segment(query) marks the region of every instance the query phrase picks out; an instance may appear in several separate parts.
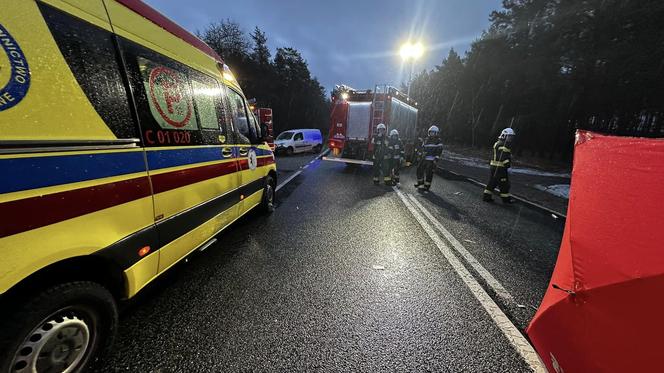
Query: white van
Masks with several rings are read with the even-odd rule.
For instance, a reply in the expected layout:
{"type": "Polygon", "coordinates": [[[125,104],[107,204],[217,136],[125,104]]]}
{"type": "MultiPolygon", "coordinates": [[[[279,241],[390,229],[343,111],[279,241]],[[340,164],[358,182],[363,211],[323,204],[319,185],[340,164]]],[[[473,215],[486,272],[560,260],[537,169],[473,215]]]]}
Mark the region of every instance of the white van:
{"type": "Polygon", "coordinates": [[[316,129],[295,129],[283,132],[276,138],[275,143],[277,152],[285,152],[289,155],[308,151],[312,151],[317,153],[321,151],[323,142],[320,130],[316,129]]]}

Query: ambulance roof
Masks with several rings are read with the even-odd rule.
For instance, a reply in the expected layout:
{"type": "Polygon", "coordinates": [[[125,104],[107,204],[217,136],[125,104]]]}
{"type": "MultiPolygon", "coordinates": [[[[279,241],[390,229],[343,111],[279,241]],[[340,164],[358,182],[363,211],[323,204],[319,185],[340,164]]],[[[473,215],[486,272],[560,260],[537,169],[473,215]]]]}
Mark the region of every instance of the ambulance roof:
{"type": "Polygon", "coordinates": [[[205,53],[219,62],[223,62],[222,58],[209,46],[200,39],[155,9],[145,3],[141,0],[116,0],[121,4],[138,14],[149,20],[167,31],[205,53]]]}

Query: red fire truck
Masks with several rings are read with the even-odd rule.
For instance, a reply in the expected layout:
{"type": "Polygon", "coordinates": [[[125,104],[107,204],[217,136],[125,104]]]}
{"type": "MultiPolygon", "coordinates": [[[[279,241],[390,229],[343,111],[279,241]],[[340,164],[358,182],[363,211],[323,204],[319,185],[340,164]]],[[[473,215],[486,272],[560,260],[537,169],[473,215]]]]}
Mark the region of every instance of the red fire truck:
{"type": "Polygon", "coordinates": [[[370,155],[372,148],[371,140],[377,125],[382,122],[387,126],[387,130],[397,129],[404,144],[406,155],[406,160],[411,160],[415,141],[417,137],[417,103],[406,95],[395,88],[387,85],[377,85],[374,90],[357,90],[345,85],[336,85],[332,95],[332,102],[329,137],[330,156],[324,158],[325,160],[343,162],[349,164],[373,164],[370,155]]]}
{"type": "Polygon", "coordinates": [[[274,135],[273,128],[273,117],[271,108],[263,108],[257,107],[255,98],[250,100],[250,107],[259,122],[261,129],[267,128],[267,141],[272,151],[275,151],[274,135]]]}

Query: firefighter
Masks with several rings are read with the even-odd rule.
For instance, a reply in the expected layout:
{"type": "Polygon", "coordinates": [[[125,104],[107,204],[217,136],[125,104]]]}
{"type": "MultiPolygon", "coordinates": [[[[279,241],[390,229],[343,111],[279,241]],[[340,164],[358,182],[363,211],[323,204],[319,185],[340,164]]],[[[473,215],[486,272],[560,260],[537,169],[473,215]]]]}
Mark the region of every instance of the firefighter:
{"type": "Polygon", "coordinates": [[[508,169],[511,163],[511,151],[510,146],[515,134],[514,130],[510,128],[505,128],[500,134],[496,142],[493,147],[493,156],[490,162],[490,177],[483,194],[483,200],[487,202],[493,202],[492,194],[495,188],[499,186],[500,192],[500,197],[504,203],[514,203],[515,199],[509,194],[510,184],[508,174],[508,169]]]}
{"type": "Polygon", "coordinates": [[[381,123],[376,126],[376,133],[373,137],[372,141],[373,147],[373,181],[375,185],[379,184],[380,180],[379,178],[382,170],[384,183],[387,185],[391,184],[391,177],[389,173],[390,159],[391,156],[388,147],[388,140],[386,136],[386,128],[385,124],[381,123]]]}
{"type": "Polygon", "coordinates": [[[400,187],[400,180],[399,175],[402,159],[404,159],[404,148],[403,143],[399,137],[399,132],[395,129],[391,129],[388,144],[388,148],[390,152],[391,156],[390,163],[390,174],[392,178],[392,183],[398,187],[400,187]]]}
{"type": "Polygon", "coordinates": [[[442,153],[443,146],[439,134],[439,129],[436,125],[432,125],[428,130],[428,135],[422,142],[418,150],[419,161],[417,169],[417,182],[414,186],[421,190],[429,190],[431,185],[436,160],[439,159],[442,153]]]}

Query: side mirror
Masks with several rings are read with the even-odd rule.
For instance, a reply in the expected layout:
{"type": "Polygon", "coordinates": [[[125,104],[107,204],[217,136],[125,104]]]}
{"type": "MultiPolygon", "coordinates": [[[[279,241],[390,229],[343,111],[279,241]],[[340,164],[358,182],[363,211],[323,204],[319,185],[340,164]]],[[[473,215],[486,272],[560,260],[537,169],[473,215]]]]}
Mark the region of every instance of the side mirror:
{"type": "Polygon", "coordinates": [[[259,138],[260,136],[261,141],[266,142],[269,140],[269,131],[268,127],[265,123],[261,123],[259,126],[260,134],[259,138]]]}

